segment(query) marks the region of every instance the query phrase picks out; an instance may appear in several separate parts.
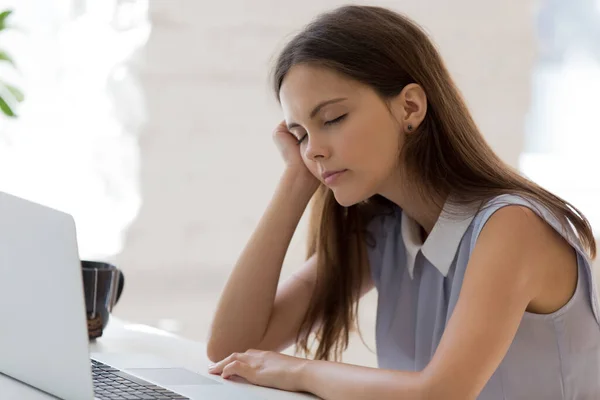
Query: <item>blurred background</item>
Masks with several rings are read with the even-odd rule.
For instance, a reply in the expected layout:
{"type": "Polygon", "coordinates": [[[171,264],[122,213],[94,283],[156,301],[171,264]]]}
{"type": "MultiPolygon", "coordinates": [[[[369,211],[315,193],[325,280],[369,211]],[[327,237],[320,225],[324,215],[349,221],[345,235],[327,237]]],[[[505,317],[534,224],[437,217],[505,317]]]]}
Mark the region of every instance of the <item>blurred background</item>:
{"type": "MultiPolygon", "coordinates": [[[[0,189],[72,213],[77,223],[81,258],[111,261],[126,272],[126,289],[114,313],[121,318],[162,328],[196,340],[205,340],[212,313],[229,272],[265,208],[284,165],[271,139],[271,131],[282,116],[269,85],[268,74],[279,49],[318,13],[348,3],[331,0],[232,0],[224,2],[189,0],[0,0],[0,10],[13,10],[0,18],[0,189]]],[[[400,0],[367,2],[404,12],[423,26],[437,44],[488,142],[506,162],[578,206],[600,231],[600,0],[483,0],[400,0]]],[[[370,293],[361,304],[360,320],[366,345],[355,335],[343,361],[375,366],[374,327],[376,292],[370,293]]],[[[286,279],[303,261],[306,222],[303,218],[286,259],[281,278],[286,279]]]]}

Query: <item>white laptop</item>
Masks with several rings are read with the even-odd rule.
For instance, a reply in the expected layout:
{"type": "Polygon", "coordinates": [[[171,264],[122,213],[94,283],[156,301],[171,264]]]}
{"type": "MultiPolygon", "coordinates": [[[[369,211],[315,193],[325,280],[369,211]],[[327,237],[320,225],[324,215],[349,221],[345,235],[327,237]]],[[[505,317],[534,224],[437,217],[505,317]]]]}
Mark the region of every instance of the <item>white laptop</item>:
{"type": "Polygon", "coordinates": [[[80,260],[77,246],[74,220],[70,215],[0,192],[0,398],[26,400],[57,398],[68,400],[115,399],[257,399],[247,391],[221,383],[218,379],[200,375],[181,368],[176,368],[165,361],[164,365],[145,365],[142,356],[138,364],[128,356],[110,357],[110,366],[90,359],[80,260]],[[127,388],[114,395],[110,393],[118,383],[127,388]],[[92,377],[92,362],[94,371],[94,381],[92,377]],[[96,383],[101,378],[105,384],[96,383]]]}

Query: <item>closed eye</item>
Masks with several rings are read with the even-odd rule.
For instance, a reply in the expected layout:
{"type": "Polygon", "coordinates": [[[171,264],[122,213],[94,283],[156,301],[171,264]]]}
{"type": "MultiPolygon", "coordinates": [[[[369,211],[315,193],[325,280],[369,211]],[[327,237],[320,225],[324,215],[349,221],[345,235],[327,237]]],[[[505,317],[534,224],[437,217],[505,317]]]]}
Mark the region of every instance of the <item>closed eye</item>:
{"type": "Polygon", "coordinates": [[[348,114],[344,114],[339,117],[333,120],[327,121],[326,120],[325,125],[332,125],[341,122],[347,115],[348,114]]]}
{"type": "MultiPolygon", "coordinates": [[[[344,114],[339,117],[329,121],[327,121],[323,125],[330,126],[340,122],[345,119],[345,117],[349,114],[344,114]]],[[[300,144],[304,142],[304,141],[308,136],[308,134],[305,134],[302,138],[298,139],[297,143],[300,144]]]]}
{"type": "Polygon", "coordinates": [[[297,140],[297,144],[300,144],[307,138],[308,134],[305,134],[303,137],[297,140]]]}

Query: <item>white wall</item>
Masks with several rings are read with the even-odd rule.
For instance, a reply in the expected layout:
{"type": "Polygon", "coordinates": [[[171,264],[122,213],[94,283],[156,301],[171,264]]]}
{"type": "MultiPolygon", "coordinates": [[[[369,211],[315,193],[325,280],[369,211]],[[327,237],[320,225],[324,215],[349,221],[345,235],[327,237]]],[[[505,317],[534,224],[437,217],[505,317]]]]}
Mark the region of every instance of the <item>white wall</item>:
{"type": "MultiPolygon", "coordinates": [[[[160,318],[176,319],[183,334],[203,340],[211,313],[226,277],[267,203],[282,167],[279,157],[271,141],[270,131],[282,117],[270,91],[267,72],[277,51],[290,36],[319,12],[343,3],[336,1],[311,0],[299,2],[270,0],[213,2],[186,0],[150,0],[152,32],[146,47],[133,63],[134,71],[141,81],[147,103],[149,120],[140,133],[142,206],[138,217],[128,231],[124,251],[115,259],[128,275],[128,287],[116,314],[156,325],[160,318]]],[[[426,28],[438,45],[487,139],[502,157],[515,167],[522,149],[524,119],[529,99],[529,79],[535,51],[532,29],[531,1],[426,0],[420,1],[399,0],[371,2],[405,12],[426,28]]],[[[302,235],[296,236],[285,265],[284,278],[301,263],[304,251],[302,235]]],[[[362,312],[367,342],[373,348],[374,293],[365,302],[362,312]]],[[[374,358],[356,341],[346,360],[374,364],[374,358]]]]}

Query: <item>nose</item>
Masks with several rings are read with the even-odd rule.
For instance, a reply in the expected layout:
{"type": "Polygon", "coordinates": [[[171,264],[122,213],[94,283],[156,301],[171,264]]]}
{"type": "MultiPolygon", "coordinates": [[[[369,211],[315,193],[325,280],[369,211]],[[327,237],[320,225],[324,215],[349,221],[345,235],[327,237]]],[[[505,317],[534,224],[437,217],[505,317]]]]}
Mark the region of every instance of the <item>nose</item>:
{"type": "Polygon", "coordinates": [[[329,158],[330,154],[330,150],[329,146],[323,138],[317,137],[320,135],[313,135],[313,137],[310,137],[304,151],[304,154],[306,158],[313,161],[325,159],[329,158]]]}

